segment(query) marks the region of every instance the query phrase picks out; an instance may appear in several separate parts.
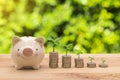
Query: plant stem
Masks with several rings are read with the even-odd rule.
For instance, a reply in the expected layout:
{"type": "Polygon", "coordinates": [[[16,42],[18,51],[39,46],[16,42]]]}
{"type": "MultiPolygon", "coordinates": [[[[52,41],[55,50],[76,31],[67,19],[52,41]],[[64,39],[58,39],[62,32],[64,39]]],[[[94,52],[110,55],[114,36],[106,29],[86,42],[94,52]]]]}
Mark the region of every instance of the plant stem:
{"type": "Polygon", "coordinates": [[[53,53],[55,50],[55,46],[53,46],[53,53]]]}
{"type": "Polygon", "coordinates": [[[103,61],[103,64],[105,64],[105,61],[103,61]]]}
{"type": "Polygon", "coordinates": [[[92,64],[92,59],[90,59],[90,60],[92,64]]]}
{"type": "Polygon", "coordinates": [[[104,62],[103,63],[104,65],[104,62]]]}
{"type": "Polygon", "coordinates": [[[66,50],[66,57],[67,55],[67,48],[66,50]]]}
{"type": "Polygon", "coordinates": [[[80,59],[80,55],[78,55],[78,59],[80,59]]]}

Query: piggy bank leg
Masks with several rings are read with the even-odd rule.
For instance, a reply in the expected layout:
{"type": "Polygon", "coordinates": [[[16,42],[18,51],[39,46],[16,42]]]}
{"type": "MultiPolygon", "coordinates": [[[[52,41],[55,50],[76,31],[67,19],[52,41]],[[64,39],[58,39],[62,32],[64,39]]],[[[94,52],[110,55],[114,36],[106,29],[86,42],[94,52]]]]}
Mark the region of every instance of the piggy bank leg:
{"type": "Polygon", "coordinates": [[[18,70],[22,69],[24,67],[22,66],[15,65],[15,68],[18,70]]]}
{"type": "Polygon", "coordinates": [[[32,69],[38,70],[40,67],[40,65],[36,65],[32,66],[34,68],[32,69]]]}

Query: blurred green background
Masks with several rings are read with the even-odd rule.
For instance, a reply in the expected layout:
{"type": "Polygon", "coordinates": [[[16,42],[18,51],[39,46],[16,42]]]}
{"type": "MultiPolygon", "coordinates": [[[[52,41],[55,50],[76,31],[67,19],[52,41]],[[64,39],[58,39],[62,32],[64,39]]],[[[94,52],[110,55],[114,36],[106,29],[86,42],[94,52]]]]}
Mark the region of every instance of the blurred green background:
{"type": "MultiPolygon", "coordinates": [[[[88,53],[120,53],[120,0],[0,0],[0,53],[8,53],[10,52],[11,44],[11,38],[15,35],[22,37],[20,36],[33,36],[37,37],[40,36],[44,36],[45,40],[45,44],[46,52],[47,53],[52,50],[51,44],[48,43],[47,38],[52,35],[56,36],[61,37],[60,44],[64,44],[73,43],[73,48],[82,50],[83,52],[88,53]]],[[[58,52],[63,53],[65,53],[58,44],[57,48],[58,52]]]]}

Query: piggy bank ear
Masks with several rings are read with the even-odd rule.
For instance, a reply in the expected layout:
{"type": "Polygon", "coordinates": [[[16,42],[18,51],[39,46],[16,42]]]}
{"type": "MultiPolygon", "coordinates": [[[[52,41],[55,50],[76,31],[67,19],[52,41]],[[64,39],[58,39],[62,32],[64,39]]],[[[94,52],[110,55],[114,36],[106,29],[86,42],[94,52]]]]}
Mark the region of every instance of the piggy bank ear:
{"type": "Polygon", "coordinates": [[[41,37],[38,38],[34,40],[37,41],[40,45],[42,48],[44,45],[44,39],[41,37]]]}
{"type": "Polygon", "coordinates": [[[22,39],[18,38],[20,37],[15,36],[12,38],[12,44],[13,46],[22,39]]]}

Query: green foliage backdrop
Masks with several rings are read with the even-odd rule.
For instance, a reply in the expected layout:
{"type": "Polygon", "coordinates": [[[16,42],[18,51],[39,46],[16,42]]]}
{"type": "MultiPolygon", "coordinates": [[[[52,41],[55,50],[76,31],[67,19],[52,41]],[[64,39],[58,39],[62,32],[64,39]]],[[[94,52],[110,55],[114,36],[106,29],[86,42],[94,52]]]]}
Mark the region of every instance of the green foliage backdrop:
{"type": "MultiPolygon", "coordinates": [[[[0,53],[8,53],[10,52],[11,44],[11,40],[12,36],[16,35],[19,36],[36,36],[34,37],[43,36],[45,37],[45,42],[46,52],[48,53],[51,49],[51,45],[49,44],[48,43],[46,39],[50,36],[52,35],[56,36],[61,37],[60,44],[67,44],[73,42],[74,46],[72,47],[82,50],[83,52],[90,53],[120,53],[120,0],[0,0],[0,53]]],[[[61,52],[63,52],[59,46],[58,44],[57,50],[61,52]]]]}

